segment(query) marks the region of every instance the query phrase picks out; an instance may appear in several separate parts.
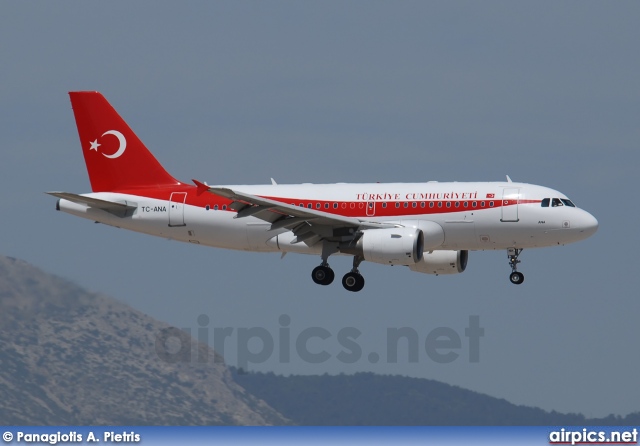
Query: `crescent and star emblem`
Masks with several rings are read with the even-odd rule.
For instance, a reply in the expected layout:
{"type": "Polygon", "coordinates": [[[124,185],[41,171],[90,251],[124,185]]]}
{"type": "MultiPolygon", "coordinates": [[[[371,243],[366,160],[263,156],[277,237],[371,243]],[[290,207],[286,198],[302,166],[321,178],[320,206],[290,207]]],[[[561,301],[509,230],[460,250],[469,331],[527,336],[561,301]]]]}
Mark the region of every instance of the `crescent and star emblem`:
{"type": "MultiPolygon", "coordinates": [[[[102,155],[110,159],[114,159],[119,157],[125,152],[127,143],[126,139],[122,133],[118,131],[114,130],[109,130],[102,134],[102,136],[111,135],[115,136],[119,140],[119,145],[118,150],[114,153],[110,155],[102,153],[102,155]]],[[[90,150],[95,150],[97,153],[98,147],[102,145],[98,143],[97,137],[95,140],[90,142],[91,146],[90,145],[90,150]]]]}

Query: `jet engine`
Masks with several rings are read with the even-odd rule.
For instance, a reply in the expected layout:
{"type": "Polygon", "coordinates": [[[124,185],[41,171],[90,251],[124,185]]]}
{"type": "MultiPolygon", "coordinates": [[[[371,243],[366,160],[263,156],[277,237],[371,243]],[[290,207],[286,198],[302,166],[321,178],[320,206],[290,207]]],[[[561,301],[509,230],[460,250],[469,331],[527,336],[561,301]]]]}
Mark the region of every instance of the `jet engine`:
{"type": "Polygon", "coordinates": [[[423,254],[422,260],[414,264],[408,265],[412,271],[428,274],[456,274],[464,272],[466,268],[468,260],[468,250],[459,251],[443,250],[437,250],[429,252],[423,254]]]}
{"type": "Polygon", "coordinates": [[[406,228],[414,228],[419,229],[423,232],[424,242],[424,250],[428,251],[431,250],[436,249],[444,243],[445,239],[444,231],[441,225],[433,221],[419,220],[404,220],[399,223],[406,228]]]}
{"type": "Polygon", "coordinates": [[[340,245],[339,252],[361,256],[367,261],[390,265],[413,265],[422,260],[424,247],[424,236],[422,230],[416,228],[402,227],[397,228],[375,229],[363,230],[361,236],[354,245],[340,245]]]}

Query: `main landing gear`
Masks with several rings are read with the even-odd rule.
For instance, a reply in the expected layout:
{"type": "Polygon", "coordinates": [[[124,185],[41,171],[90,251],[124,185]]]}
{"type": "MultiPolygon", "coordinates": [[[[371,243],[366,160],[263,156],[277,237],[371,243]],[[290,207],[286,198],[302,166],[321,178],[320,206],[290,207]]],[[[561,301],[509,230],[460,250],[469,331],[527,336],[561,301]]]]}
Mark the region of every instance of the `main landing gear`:
{"type": "MultiPolygon", "coordinates": [[[[358,269],[359,264],[365,259],[354,255],[353,266],[352,270],[343,276],[342,283],[345,289],[352,292],[357,292],[363,289],[365,281],[358,269]]],[[[325,258],[322,263],[322,264],[313,269],[311,276],[313,281],[317,284],[326,286],[332,283],[335,277],[334,271],[329,266],[325,258]]]]}
{"type": "Polygon", "coordinates": [[[320,265],[313,269],[312,274],[312,278],[315,283],[321,285],[328,285],[332,283],[334,279],[335,275],[333,271],[326,262],[322,262],[324,263],[320,265]]]}
{"type": "Polygon", "coordinates": [[[522,251],[522,249],[514,248],[508,248],[507,252],[509,261],[509,266],[511,267],[512,271],[509,277],[511,283],[518,285],[524,283],[524,274],[517,271],[517,264],[522,262],[518,258],[522,251]]]}
{"type": "Polygon", "coordinates": [[[342,283],[344,288],[349,291],[356,292],[362,290],[365,284],[365,281],[363,277],[360,273],[358,269],[359,264],[364,260],[363,258],[358,256],[354,256],[353,263],[353,267],[351,271],[343,276],[342,283]]]}

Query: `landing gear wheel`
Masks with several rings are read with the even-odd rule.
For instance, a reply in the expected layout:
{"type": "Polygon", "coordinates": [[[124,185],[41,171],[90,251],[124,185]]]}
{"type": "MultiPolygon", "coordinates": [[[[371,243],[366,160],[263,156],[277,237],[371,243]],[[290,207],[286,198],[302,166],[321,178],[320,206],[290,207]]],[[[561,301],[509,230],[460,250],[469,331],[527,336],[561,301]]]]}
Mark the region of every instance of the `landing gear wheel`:
{"type": "Polygon", "coordinates": [[[522,253],[522,249],[518,248],[508,248],[507,251],[509,262],[512,272],[509,277],[511,283],[518,285],[524,283],[524,275],[517,271],[517,265],[522,262],[518,258],[521,253],[522,253]]]}
{"type": "Polygon", "coordinates": [[[328,285],[332,283],[334,279],[335,275],[333,271],[330,267],[321,265],[313,269],[312,274],[312,278],[315,283],[321,285],[328,285]]]}
{"type": "Polygon", "coordinates": [[[521,273],[516,271],[511,273],[509,278],[510,278],[511,283],[518,285],[523,283],[524,281],[524,274],[521,273]]]}
{"type": "Polygon", "coordinates": [[[343,287],[347,290],[353,292],[357,292],[363,289],[365,282],[363,276],[358,273],[350,272],[345,274],[342,280],[343,287]]]}

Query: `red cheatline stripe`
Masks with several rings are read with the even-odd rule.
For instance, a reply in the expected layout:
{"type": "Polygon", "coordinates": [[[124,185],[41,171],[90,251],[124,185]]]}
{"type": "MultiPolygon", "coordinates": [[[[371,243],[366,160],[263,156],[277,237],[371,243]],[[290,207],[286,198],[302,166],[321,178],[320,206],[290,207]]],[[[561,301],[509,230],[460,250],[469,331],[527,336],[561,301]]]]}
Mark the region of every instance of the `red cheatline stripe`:
{"type": "MultiPolygon", "coordinates": [[[[319,210],[331,214],[352,217],[364,218],[371,217],[402,217],[416,215],[437,215],[461,212],[469,212],[492,209],[520,204],[537,204],[542,200],[518,200],[520,201],[495,199],[459,200],[386,201],[382,202],[313,200],[306,198],[294,198],[272,197],[265,197],[286,204],[291,204],[309,209],[319,210]],[[373,209],[367,209],[369,203],[375,203],[374,215],[369,215],[373,209]],[[494,206],[489,206],[492,201],[494,206]],[[387,207],[382,207],[384,202],[387,207]],[[400,207],[395,207],[398,202],[400,207]],[[451,207],[446,207],[449,202],[451,207]],[[476,207],[472,206],[475,201],[476,207]],[[336,202],[338,207],[334,208],[336,202]],[[425,203],[424,208],[421,203],[425,203]],[[467,207],[463,206],[467,202],[467,207]],[[307,206],[311,204],[311,209],[307,206]],[[328,209],[324,206],[328,204],[328,209]]],[[[121,191],[123,193],[161,200],[168,200],[172,192],[179,192],[183,191],[188,193],[186,203],[188,205],[205,208],[208,204],[212,210],[216,204],[221,211],[224,205],[229,205],[232,201],[228,199],[211,194],[197,194],[197,187],[189,185],[184,185],[180,187],[121,191]]],[[[226,210],[234,212],[230,209],[226,210]]]]}

